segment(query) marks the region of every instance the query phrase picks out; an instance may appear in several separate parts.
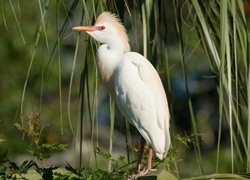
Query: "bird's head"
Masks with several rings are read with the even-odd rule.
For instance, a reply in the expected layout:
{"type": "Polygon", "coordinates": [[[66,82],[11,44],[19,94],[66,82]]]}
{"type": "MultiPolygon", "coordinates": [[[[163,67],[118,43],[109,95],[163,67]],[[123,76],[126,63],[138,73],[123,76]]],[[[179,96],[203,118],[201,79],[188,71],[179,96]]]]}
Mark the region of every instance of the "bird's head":
{"type": "Polygon", "coordinates": [[[85,31],[97,41],[101,43],[106,44],[112,49],[117,50],[115,51],[120,51],[123,53],[130,51],[130,47],[128,41],[128,37],[126,31],[124,27],[120,21],[115,15],[108,12],[102,12],[98,17],[94,26],[78,26],[73,28],[74,30],[85,31]]]}

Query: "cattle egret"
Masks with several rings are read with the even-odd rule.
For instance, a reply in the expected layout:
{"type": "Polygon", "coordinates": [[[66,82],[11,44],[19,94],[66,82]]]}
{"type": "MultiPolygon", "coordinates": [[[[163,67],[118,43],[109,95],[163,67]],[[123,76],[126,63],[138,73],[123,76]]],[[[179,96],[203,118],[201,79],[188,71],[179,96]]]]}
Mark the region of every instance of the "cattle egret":
{"type": "Polygon", "coordinates": [[[153,150],[159,159],[163,159],[166,156],[170,146],[169,121],[170,118],[168,104],[164,89],[158,73],[147,59],[138,53],[134,52],[130,52],[130,46],[128,42],[128,37],[125,29],[122,23],[115,15],[108,12],[103,12],[98,17],[94,26],[78,26],[73,28],[74,30],[85,31],[97,41],[102,43],[97,52],[97,66],[100,77],[104,85],[115,101],[119,109],[129,123],[136,127],[142,136],[141,144],[136,168],[137,172],[131,176],[134,179],[151,171],[153,150]],[[141,162],[144,146],[147,141],[149,148],[147,166],[143,169],[141,169],[141,162]]]}

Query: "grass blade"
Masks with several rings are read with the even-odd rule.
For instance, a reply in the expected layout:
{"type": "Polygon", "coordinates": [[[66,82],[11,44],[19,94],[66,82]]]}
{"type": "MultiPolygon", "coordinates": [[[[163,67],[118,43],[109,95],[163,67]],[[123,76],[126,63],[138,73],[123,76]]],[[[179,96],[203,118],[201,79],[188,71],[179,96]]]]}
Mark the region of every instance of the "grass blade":
{"type": "Polygon", "coordinates": [[[21,27],[19,23],[18,19],[16,15],[14,7],[11,0],[9,0],[10,5],[14,16],[16,21],[17,26],[19,31],[24,44],[26,43],[22,32],[21,27]]]}

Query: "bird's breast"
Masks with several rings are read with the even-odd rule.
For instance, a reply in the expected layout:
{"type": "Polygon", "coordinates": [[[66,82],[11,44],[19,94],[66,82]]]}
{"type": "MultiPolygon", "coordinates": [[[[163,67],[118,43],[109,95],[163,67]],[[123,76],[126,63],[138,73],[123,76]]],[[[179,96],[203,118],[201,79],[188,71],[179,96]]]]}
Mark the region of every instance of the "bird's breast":
{"type": "Polygon", "coordinates": [[[98,51],[97,61],[97,65],[99,76],[103,83],[105,87],[111,95],[113,95],[115,90],[114,87],[114,78],[117,67],[117,66],[119,63],[121,55],[115,51],[111,50],[108,45],[104,44],[105,45],[101,45],[98,51]]]}
{"type": "Polygon", "coordinates": [[[107,90],[110,94],[113,94],[114,90],[114,74],[111,72],[109,72],[101,67],[98,67],[98,71],[100,79],[102,80],[103,84],[107,90]]]}

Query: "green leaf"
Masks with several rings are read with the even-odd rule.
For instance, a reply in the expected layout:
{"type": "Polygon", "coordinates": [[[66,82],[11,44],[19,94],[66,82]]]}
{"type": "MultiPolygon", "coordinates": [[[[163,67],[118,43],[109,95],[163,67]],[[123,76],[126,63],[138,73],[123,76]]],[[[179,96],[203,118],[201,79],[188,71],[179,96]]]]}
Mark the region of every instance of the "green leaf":
{"type": "Polygon", "coordinates": [[[0,164],[2,164],[6,162],[6,159],[8,151],[7,149],[5,152],[0,152],[0,164]]]}
{"type": "Polygon", "coordinates": [[[189,178],[181,179],[184,180],[204,180],[219,179],[225,179],[223,180],[230,179],[236,179],[234,180],[239,179],[239,180],[243,179],[241,180],[248,179],[244,177],[236,174],[225,174],[221,173],[223,174],[213,174],[198,176],[189,178]]]}

